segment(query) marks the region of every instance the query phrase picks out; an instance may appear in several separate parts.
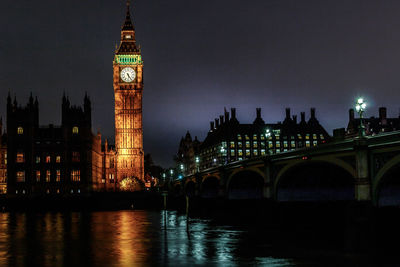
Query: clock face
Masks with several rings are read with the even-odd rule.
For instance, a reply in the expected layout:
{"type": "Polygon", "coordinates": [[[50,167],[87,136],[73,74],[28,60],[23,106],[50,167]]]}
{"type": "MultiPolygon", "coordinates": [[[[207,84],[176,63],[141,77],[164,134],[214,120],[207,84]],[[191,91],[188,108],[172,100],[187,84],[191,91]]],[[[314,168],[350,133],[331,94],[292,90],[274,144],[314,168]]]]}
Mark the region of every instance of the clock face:
{"type": "Polygon", "coordinates": [[[136,73],[134,69],[130,67],[125,67],[127,68],[123,68],[120,74],[121,79],[125,82],[131,82],[135,79],[136,75],[136,73]]]}

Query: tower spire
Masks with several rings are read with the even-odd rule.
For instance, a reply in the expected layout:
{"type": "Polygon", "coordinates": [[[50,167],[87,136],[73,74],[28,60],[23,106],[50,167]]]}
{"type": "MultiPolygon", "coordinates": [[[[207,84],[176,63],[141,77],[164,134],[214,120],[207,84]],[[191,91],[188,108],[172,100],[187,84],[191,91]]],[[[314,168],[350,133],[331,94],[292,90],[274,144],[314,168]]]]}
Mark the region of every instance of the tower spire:
{"type": "Polygon", "coordinates": [[[122,31],[134,31],[134,27],[132,21],[131,22],[130,9],[130,0],[127,0],[126,4],[127,8],[125,21],[123,27],[122,26],[122,31]]]}

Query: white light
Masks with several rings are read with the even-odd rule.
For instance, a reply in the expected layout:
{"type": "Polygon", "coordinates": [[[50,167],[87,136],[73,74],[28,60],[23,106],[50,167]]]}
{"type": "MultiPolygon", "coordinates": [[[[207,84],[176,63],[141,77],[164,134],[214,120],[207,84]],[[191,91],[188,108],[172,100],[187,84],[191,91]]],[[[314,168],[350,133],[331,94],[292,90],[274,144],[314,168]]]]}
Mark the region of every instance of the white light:
{"type": "Polygon", "coordinates": [[[356,108],[357,112],[361,109],[360,105],[356,105],[356,108]]]}
{"type": "Polygon", "coordinates": [[[365,109],[366,107],[366,103],[362,103],[361,106],[362,109],[365,109]]]}
{"type": "Polygon", "coordinates": [[[359,98],[357,101],[358,104],[362,104],[364,102],[363,99],[364,98],[359,98]]]}
{"type": "Polygon", "coordinates": [[[184,170],[184,165],[182,163],[180,166],[181,171],[182,170],[184,170]]]}

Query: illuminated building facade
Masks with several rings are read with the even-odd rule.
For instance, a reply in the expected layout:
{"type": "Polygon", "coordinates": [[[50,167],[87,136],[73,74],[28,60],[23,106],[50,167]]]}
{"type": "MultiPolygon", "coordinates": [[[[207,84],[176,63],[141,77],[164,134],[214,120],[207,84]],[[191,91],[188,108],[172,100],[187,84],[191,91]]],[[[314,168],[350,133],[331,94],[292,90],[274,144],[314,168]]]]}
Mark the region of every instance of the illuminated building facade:
{"type": "Polygon", "coordinates": [[[119,184],[126,178],[135,178],[143,181],[144,177],[143,131],[142,124],[142,104],[143,82],[143,63],[140,48],[136,45],[134,25],[131,20],[128,1],[126,18],[121,30],[121,38],[119,47],[116,49],[113,64],[113,81],[115,101],[115,133],[116,171],[115,178],[119,184]]]}
{"type": "Polygon", "coordinates": [[[183,173],[188,174],[201,170],[233,162],[266,155],[269,153],[280,153],[300,148],[316,146],[322,143],[328,142],[331,138],[326,131],[320,124],[316,118],[314,108],[312,108],[309,120],[306,120],[304,111],[301,114],[301,120],[297,123],[297,116],[291,116],[290,109],[286,109],[286,116],[283,122],[272,124],[265,123],[261,116],[261,108],[256,108],[256,118],[252,124],[240,124],[236,117],[236,109],[232,107],[230,115],[227,111],[221,116],[210,123],[210,129],[207,136],[200,146],[198,152],[193,160],[196,164],[194,169],[191,167],[183,173]],[[269,135],[265,136],[268,128],[269,135]]]}

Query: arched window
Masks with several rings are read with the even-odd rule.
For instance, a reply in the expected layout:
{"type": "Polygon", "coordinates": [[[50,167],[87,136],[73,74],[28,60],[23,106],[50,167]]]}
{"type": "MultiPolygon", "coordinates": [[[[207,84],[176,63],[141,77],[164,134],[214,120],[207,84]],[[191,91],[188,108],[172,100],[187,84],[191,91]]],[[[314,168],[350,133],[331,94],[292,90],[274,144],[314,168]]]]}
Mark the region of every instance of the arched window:
{"type": "Polygon", "coordinates": [[[17,129],[17,133],[20,135],[24,134],[23,133],[23,128],[22,127],[18,127],[17,129]]]}
{"type": "Polygon", "coordinates": [[[72,129],[72,133],[74,134],[78,134],[79,132],[79,128],[76,126],[75,125],[72,129]]]}

